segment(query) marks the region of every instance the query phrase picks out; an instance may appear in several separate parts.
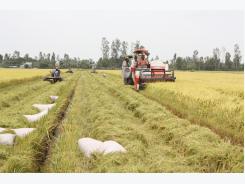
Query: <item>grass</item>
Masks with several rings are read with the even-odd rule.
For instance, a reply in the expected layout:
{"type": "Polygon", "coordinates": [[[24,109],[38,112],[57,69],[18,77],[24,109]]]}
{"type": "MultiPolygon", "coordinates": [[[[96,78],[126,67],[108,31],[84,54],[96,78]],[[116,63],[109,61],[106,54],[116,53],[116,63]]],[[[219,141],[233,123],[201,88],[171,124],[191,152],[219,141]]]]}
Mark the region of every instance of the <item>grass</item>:
{"type": "Polygon", "coordinates": [[[41,171],[44,172],[243,172],[243,148],[232,144],[222,139],[209,129],[198,125],[194,125],[189,121],[175,116],[159,103],[133,91],[130,86],[124,86],[114,74],[109,74],[104,77],[101,73],[95,74],[91,74],[87,72],[83,72],[78,82],[73,100],[70,108],[61,126],[56,140],[52,147],[47,160],[41,171]],[[83,137],[90,137],[104,141],[107,140],[113,140],[117,141],[127,149],[127,153],[119,154],[111,154],[104,156],[95,153],[91,158],[87,158],[79,151],[77,143],[78,139],[83,137]]]}
{"type": "MultiPolygon", "coordinates": [[[[177,71],[176,74],[177,79],[175,83],[153,83],[147,84],[146,89],[140,92],[142,94],[149,98],[158,102],[165,106],[172,112],[182,118],[187,119],[193,123],[201,125],[209,128],[225,139],[229,139],[231,142],[243,145],[244,135],[244,97],[243,72],[183,72],[177,71]]],[[[118,83],[122,79],[119,78],[120,72],[118,71],[103,71],[114,76],[118,79],[118,83]]]]}

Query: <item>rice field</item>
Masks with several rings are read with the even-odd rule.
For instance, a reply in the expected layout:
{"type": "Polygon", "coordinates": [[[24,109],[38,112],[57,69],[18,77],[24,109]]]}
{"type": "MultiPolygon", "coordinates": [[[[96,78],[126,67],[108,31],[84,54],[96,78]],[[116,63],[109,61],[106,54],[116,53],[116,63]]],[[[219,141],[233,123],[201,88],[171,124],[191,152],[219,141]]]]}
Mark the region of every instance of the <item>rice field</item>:
{"type": "Polygon", "coordinates": [[[37,79],[44,76],[44,75],[48,75],[50,71],[49,69],[18,69],[12,68],[14,69],[6,69],[0,68],[0,77],[1,75],[0,82],[0,88],[2,88],[11,85],[17,84],[23,82],[30,81],[36,79],[37,79]]]}
{"type": "Polygon", "coordinates": [[[49,73],[50,69],[13,69],[15,68],[11,69],[0,68],[0,73],[1,79],[0,77],[0,82],[4,82],[15,79],[22,79],[31,78],[33,77],[47,75],[49,73]]]}
{"type": "MultiPolygon", "coordinates": [[[[243,144],[244,136],[244,87],[243,72],[182,72],[178,71],[176,72],[177,79],[175,83],[155,83],[147,84],[146,89],[140,92],[142,94],[148,98],[156,101],[165,106],[169,110],[181,118],[187,119],[193,123],[210,128],[212,130],[223,138],[228,140],[234,143],[243,144]]],[[[105,71],[106,72],[118,76],[119,80],[120,71],[105,71]]]]}
{"type": "Polygon", "coordinates": [[[17,138],[13,146],[0,145],[0,172],[106,172],[215,172],[244,172],[243,133],[243,73],[215,72],[176,72],[177,79],[175,83],[156,83],[148,84],[144,91],[136,92],[129,86],[124,86],[121,79],[120,71],[103,71],[93,74],[88,71],[77,70],[74,74],[61,73],[65,80],[54,84],[42,81],[38,78],[22,81],[15,85],[8,85],[0,88],[0,127],[7,128],[15,128],[28,127],[37,128],[34,132],[23,138],[17,138]],[[121,144],[128,151],[125,153],[114,153],[106,155],[95,153],[88,158],[79,150],[78,140],[85,137],[90,137],[101,141],[114,140],[121,144]],[[31,104],[38,103],[50,103],[49,95],[55,95],[59,96],[55,107],[43,118],[34,124],[28,123],[22,114],[34,114],[38,112],[31,104]]]}
{"type": "MultiPolygon", "coordinates": [[[[24,138],[16,138],[14,146],[0,145],[0,171],[5,172],[11,171],[12,172],[21,172],[24,170],[30,172],[35,172],[34,167],[37,163],[36,153],[40,152],[42,148],[43,139],[48,136],[48,132],[52,130],[55,124],[54,120],[57,119],[57,115],[62,111],[62,105],[65,104],[68,99],[69,95],[74,88],[75,80],[79,74],[73,76],[65,74],[64,73],[65,81],[54,84],[44,81],[40,78],[41,77],[23,80],[20,82],[8,85],[0,89],[1,96],[0,97],[0,127],[8,129],[15,128],[37,128],[37,130],[24,138]],[[55,108],[50,111],[48,115],[36,123],[30,123],[24,118],[23,114],[34,114],[38,112],[32,105],[36,103],[51,103],[49,95],[55,95],[64,97],[57,101],[55,108]],[[32,169],[27,169],[28,165],[32,165],[32,169]]],[[[21,74],[23,70],[19,70],[21,74]]],[[[30,69],[26,72],[32,71],[30,69]]],[[[47,74],[47,70],[45,74],[47,74]]]]}

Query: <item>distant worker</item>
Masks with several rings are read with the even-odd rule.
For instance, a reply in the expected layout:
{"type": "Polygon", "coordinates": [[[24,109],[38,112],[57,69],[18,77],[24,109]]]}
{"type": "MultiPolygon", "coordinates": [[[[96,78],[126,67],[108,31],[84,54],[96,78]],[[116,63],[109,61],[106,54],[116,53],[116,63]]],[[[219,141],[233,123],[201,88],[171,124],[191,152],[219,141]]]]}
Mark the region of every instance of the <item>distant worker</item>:
{"type": "Polygon", "coordinates": [[[59,65],[57,62],[55,65],[55,69],[52,70],[52,75],[51,73],[52,77],[60,77],[60,72],[59,65]]]}
{"type": "Polygon", "coordinates": [[[129,59],[130,58],[126,57],[123,62],[122,65],[122,67],[129,67],[129,59]]]}

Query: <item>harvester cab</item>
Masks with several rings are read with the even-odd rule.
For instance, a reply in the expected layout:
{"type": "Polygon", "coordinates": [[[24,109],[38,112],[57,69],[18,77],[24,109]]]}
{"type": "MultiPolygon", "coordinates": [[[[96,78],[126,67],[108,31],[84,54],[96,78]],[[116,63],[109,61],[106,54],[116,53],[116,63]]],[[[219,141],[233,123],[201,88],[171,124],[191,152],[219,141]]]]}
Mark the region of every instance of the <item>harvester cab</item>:
{"type": "Polygon", "coordinates": [[[61,76],[61,72],[59,68],[59,64],[56,63],[55,66],[55,68],[50,71],[51,76],[50,77],[46,77],[42,80],[47,81],[49,81],[51,83],[56,83],[58,81],[62,81],[63,79],[61,76]]]}
{"type": "Polygon", "coordinates": [[[154,82],[159,82],[172,81],[174,82],[176,78],[174,75],[174,70],[169,70],[169,68],[168,64],[164,64],[163,62],[157,61],[148,62],[149,52],[145,48],[141,48],[134,51],[132,56],[128,56],[124,58],[124,60],[122,64],[122,74],[123,80],[125,85],[129,84],[130,85],[134,85],[134,90],[138,91],[144,87],[145,83],[154,82]]]}

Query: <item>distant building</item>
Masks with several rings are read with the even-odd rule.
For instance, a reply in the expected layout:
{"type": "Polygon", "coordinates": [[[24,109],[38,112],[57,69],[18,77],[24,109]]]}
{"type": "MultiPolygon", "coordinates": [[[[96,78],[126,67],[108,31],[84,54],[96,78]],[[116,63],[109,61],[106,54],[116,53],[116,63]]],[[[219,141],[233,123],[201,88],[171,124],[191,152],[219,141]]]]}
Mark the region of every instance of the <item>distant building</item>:
{"type": "Polygon", "coordinates": [[[32,62],[26,62],[22,65],[20,65],[20,68],[32,68],[32,62]]]}

